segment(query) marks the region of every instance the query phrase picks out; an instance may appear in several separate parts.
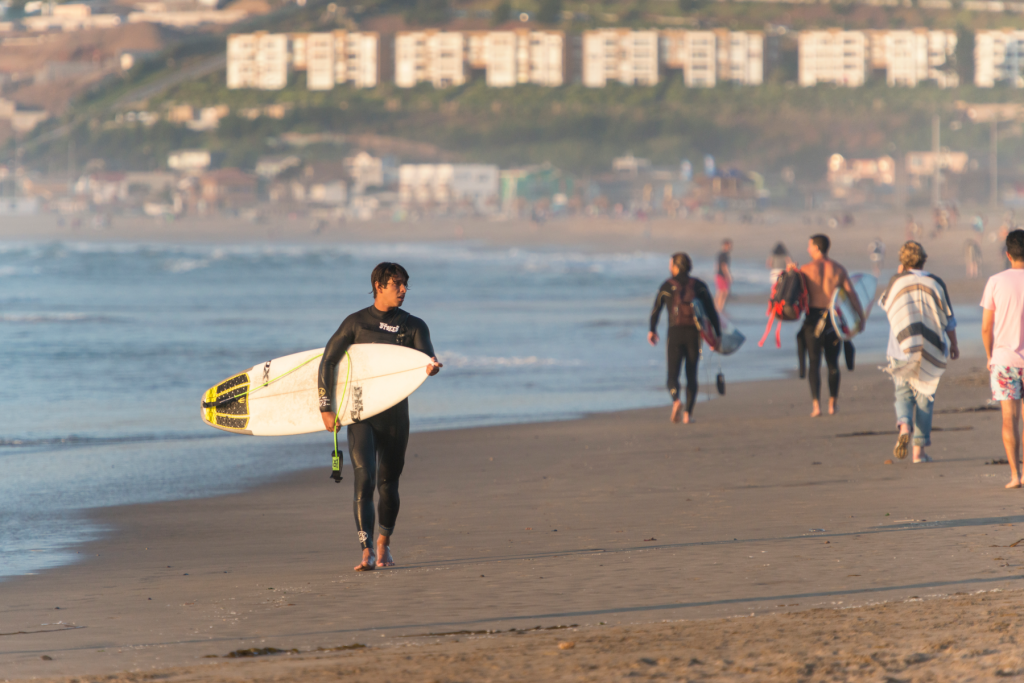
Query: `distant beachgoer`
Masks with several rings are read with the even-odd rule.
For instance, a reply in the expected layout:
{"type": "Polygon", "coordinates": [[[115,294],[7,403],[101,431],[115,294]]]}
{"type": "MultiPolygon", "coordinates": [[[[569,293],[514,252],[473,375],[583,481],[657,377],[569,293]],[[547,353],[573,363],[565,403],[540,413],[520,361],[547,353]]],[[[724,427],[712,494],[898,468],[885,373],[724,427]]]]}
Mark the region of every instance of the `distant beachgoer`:
{"type": "Polygon", "coordinates": [[[804,337],[808,358],[808,377],[812,398],[812,417],[820,416],[820,366],[823,355],[828,368],[828,380],[830,396],[829,414],[836,413],[840,379],[838,360],[843,345],[835,331],[829,312],[831,297],[835,290],[841,287],[848,293],[851,303],[862,319],[858,329],[863,329],[864,323],[862,306],[843,266],[827,257],[831,240],[826,235],[820,234],[811,237],[808,244],[808,252],[812,260],[799,269],[805,276],[809,300],[809,309],[800,332],[804,337]]]}
{"type": "Polygon", "coordinates": [[[964,251],[966,270],[966,277],[970,279],[975,279],[979,276],[979,271],[982,261],[982,254],[981,245],[976,238],[968,238],[965,242],[964,251]]]}
{"type": "Polygon", "coordinates": [[[985,228],[984,218],[980,215],[975,215],[972,220],[971,229],[975,232],[979,233],[983,233],[985,228]]]}
{"type": "Polygon", "coordinates": [[[922,235],[922,228],[915,220],[913,214],[907,214],[905,228],[905,240],[910,241],[918,240],[919,241],[922,235]]]}
{"type": "Polygon", "coordinates": [[[933,461],[924,449],[929,446],[935,395],[940,378],[946,367],[946,358],[956,360],[959,356],[956,332],[956,321],[945,284],[937,277],[923,270],[928,255],[917,241],[909,241],[902,246],[899,253],[900,263],[898,274],[893,277],[878,303],[888,315],[890,327],[887,355],[889,363],[887,369],[895,382],[895,407],[899,434],[893,455],[899,459],[905,458],[912,438],[913,463],[925,463],[933,461]]]}
{"type": "Polygon", "coordinates": [[[766,260],[766,266],[770,268],[770,284],[774,285],[780,275],[793,261],[788,251],[782,242],[777,242],[771,253],[766,260]]]}
{"type": "Polygon", "coordinates": [[[667,384],[673,403],[670,421],[690,423],[698,388],[697,371],[702,341],[701,335],[696,323],[693,302],[699,299],[719,338],[721,334],[719,319],[706,283],[690,275],[693,263],[687,254],[681,252],[673,255],[670,264],[671,277],[662,284],[656,296],[650,318],[649,343],[654,347],[660,339],[656,331],[662,307],[667,305],[669,314],[667,344],[667,359],[668,369],[667,384]],[[680,397],[679,376],[684,359],[686,378],[686,403],[684,411],[680,397]]]}
{"type": "Polygon", "coordinates": [[[938,236],[948,229],[949,225],[949,213],[941,206],[935,208],[933,213],[934,217],[934,231],[932,235],[934,237],[938,236]]]}
{"type": "Polygon", "coordinates": [[[871,260],[873,267],[873,271],[876,278],[880,275],[881,268],[883,267],[886,250],[884,242],[877,236],[868,246],[869,259],[871,260]]]}
{"type": "Polygon", "coordinates": [[[1024,230],[1011,230],[1006,238],[1006,251],[1012,267],[988,278],[982,299],[982,339],[986,354],[993,400],[1000,401],[1002,417],[1002,439],[1012,478],[1005,488],[1020,488],[1024,483],[1022,479],[1021,426],[1021,400],[1024,395],[1024,307],[1024,230]]]}
{"type": "Polygon", "coordinates": [[[721,251],[718,253],[716,261],[716,292],[714,301],[715,307],[719,312],[723,311],[727,302],[733,281],[733,276],[731,270],[731,259],[730,254],[733,244],[731,239],[723,239],[721,251]]]}

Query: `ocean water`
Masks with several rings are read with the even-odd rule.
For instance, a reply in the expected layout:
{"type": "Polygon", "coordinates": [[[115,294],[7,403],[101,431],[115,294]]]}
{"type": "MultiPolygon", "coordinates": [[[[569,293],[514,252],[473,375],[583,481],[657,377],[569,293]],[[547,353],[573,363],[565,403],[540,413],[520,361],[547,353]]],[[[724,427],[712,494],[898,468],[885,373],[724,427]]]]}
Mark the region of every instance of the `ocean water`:
{"type": "MultiPolygon", "coordinates": [[[[489,248],[464,244],[255,245],[233,246],[65,243],[0,244],[0,360],[5,372],[0,387],[0,578],[76,561],[78,544],[108,531],[88,523],[81,512],[94,507],[208,496],[240,490],[287,471],[328,464],[329,434],[274,438],[239,437],[208,428],[199,419],[200,394],[218,380],[270,358],[323,345],[348,313],[371,304],[369,272],[381,260],[400,261],[412,274],[405,309],[427,321],[443,370],[410,398],[414,431],[568,418],[589,413],[669,404],[664,385],[664,348],[646,344],[648,317],[654,294],[667,273],[668,254],[642,252],[605,254],[489,248]]],[[[784,377],[795,368],[795,322],[784,325],[782,349],[756,347],[766,321],[763,304],[729,305],[730,320],[748,337],[745,347],[726,359],[707,352],[699,375],[710,386],[720,366],[730,382],[784,377]]],[[[866,332],[857,339],[859,372],[871,372],[883,360],[888,327],[883,314],[875,310],[866,332]]],[[[768,294],[768,271],[757,265],[735,263],[737,294],[768,294]]],[[[958,309],[964,353],[980,352],[978,308],[958,309]]],[[[695,262],[695,275],[711,280],[711,258],[695,262]]]]}

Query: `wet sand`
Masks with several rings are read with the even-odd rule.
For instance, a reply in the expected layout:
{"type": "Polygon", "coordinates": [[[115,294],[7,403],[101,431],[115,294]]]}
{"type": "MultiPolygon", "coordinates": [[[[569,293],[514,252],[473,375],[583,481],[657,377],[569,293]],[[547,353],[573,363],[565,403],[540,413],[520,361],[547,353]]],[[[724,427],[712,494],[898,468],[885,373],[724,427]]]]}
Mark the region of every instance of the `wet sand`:
{"type": "Polygon", "coordinates": [[[113,676],[112,680],[142,680],[154,675],[174,681],[279,680],[380,680],[400,671],[409,680],[617,680],[629,675],[675,679],[796,680],[979,680],[1024,667],[1017,645],[1024,557],[1024,492],[1003,490],[1009,468],[986,463],[1002,457],[997,411],[973,411],[988,400],[983,363],[964,358],[944,377],[938,397],[932,465],[886,464],[895,439],[891,382],[873,366],[843,374],[841,415],[810,420],[806,383],[797,379],[729,385],[727,396],[699,405],[692,426],[669,424],[667,408],[596,415],[573,421],[413,434],[402,484],[403,507],[392,546],[399,566],[362,575],[351,571],[359,556],[351,516],[351,472],[340,486],[331,482],[324,438],[325,465],[245,493],[217,498],[97,510],[94,519],[111,530],[106,538],[83,546],[81,563],[0,583],[0,675],[6,680],[113,676]],[[248,659],[223,659],[234,651],[268,647],[299,652],[248,659]],[[508,633],[540,626],[574,628],[508,633]]]}

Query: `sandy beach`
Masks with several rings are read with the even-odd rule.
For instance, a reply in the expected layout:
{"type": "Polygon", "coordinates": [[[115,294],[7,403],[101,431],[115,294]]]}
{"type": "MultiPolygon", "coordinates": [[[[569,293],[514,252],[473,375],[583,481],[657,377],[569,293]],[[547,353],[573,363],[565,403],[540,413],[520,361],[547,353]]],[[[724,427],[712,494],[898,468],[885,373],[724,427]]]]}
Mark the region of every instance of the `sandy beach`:
{"type": "MultiPolygon", "coordinates": [[[[726,396],[699,404],[691,426],[669,424],[667,407],[587,416],[578,420],[412,434],[402,485],[403,506],[393,545],[398,566],[363,575],[351,571],[359,556],[351,516],[351,469],[340,486],[329,480],[328,435],[323,436],[324,467],[299,472],[237,495],[94,510],[91,519],[108,530],[103,538],[79,547],[79,563],[0,582],[0,680],[354,680],[501,680],[619,680],[626,677],[678,680],[982,680],[1024,673],[1024,660],[1016,646],[1024,542],[1024,493],[1002,489],[1008,475],[1000,440],[998,412],[985,409],[989,394],[983,359],[965,358],[950,365],[937,397],[932,465],[888,464],[895,436],[891,381],[871,364],[844,373],[839,415],[810,420],[807,384],[796,379],[749,383],[731,375],[726,396]]],[[[576,220],[545,224],[455,221],[413,225],[334,226],[314,235],[303,225],[270,227],[229,220],[173,224],[115,219],[110,230],[72,229],[48,217],[8,220],[0,230],[2,240],[203,242],[430,241],[541,249],[676,251],[711,257],[723,235],[736,239],[736,259],[760,262],[778,238],[802,261],[807,235],[821,229],[798,216],[779,214],[768,223],[576,220]]],[[[889,248],[890,268],[903,237],[903,217],[879,213],[833,235],[833,256],[853,270],[868,269],[867,242],[881,233],[889,248]]],[[[976,306],[984,281],[963,278],[963,230],[926,241],[930,268],[945,278],[957,306],[976,306]]],[[[987,276],[997,264],[994,243],[984,242],[987,276]]]]}
{"type": "Polygon", "coordinates": [[[964,359],[942,380],[931,465],[888,464],[894,439],[890,381],[872,366],[845,374],[840,415],[810,420],[805,382],[790,380],[731,385],[727,396],[698,406],[694,425],[670,425],[662,408],[592,416],[576,421],[413,434],[403,486],[403,510],[393,543],[398,567],[363,575],[350,571],[357,558],[350,509],[350,473],[339,487],[329,480],[328,464],[235,496],[100,510],[95,515],[112,533],[84,547],[80,564],[6,581],[2,588],[0,668],[6,680],[112,675],[135,681],[159,672],[175,680],[294,679],[379,678],[396,664],[422,680],[616,679],[635,671],[646,676],[760,678],[760,674],[813,679],[830,666],[842,680],[873,680],[899,662],[931,680],[991,676],[998,667],[1024,667],[1012,644],[1019,594],[989,592],[1020,589],[1024,497],[1004,489],[1007,466],[986,464],[1002,457],[996,411],[975,411],[988,399],[981,362],[964,359]],[[250,647],[299,651],[248,661],[220,658],[250,647]],[[574,628],[493,636],[470,632],[559,627],[574,628]]]}

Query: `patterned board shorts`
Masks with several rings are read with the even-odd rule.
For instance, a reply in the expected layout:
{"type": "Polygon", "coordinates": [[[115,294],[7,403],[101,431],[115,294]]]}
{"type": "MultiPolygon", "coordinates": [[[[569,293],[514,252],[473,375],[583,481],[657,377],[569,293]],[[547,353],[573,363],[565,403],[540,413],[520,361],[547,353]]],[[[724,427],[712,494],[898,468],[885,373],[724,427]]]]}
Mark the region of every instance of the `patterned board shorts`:
{"type": "Polygon", "coordinates": [[[990,372],[990,384],[994,401],[1014,400],[1020,400],[1024,394],[1022,390],[1024,386],[1024,367],[1019,367],[999,365],[992,365],[990,372]]]}

